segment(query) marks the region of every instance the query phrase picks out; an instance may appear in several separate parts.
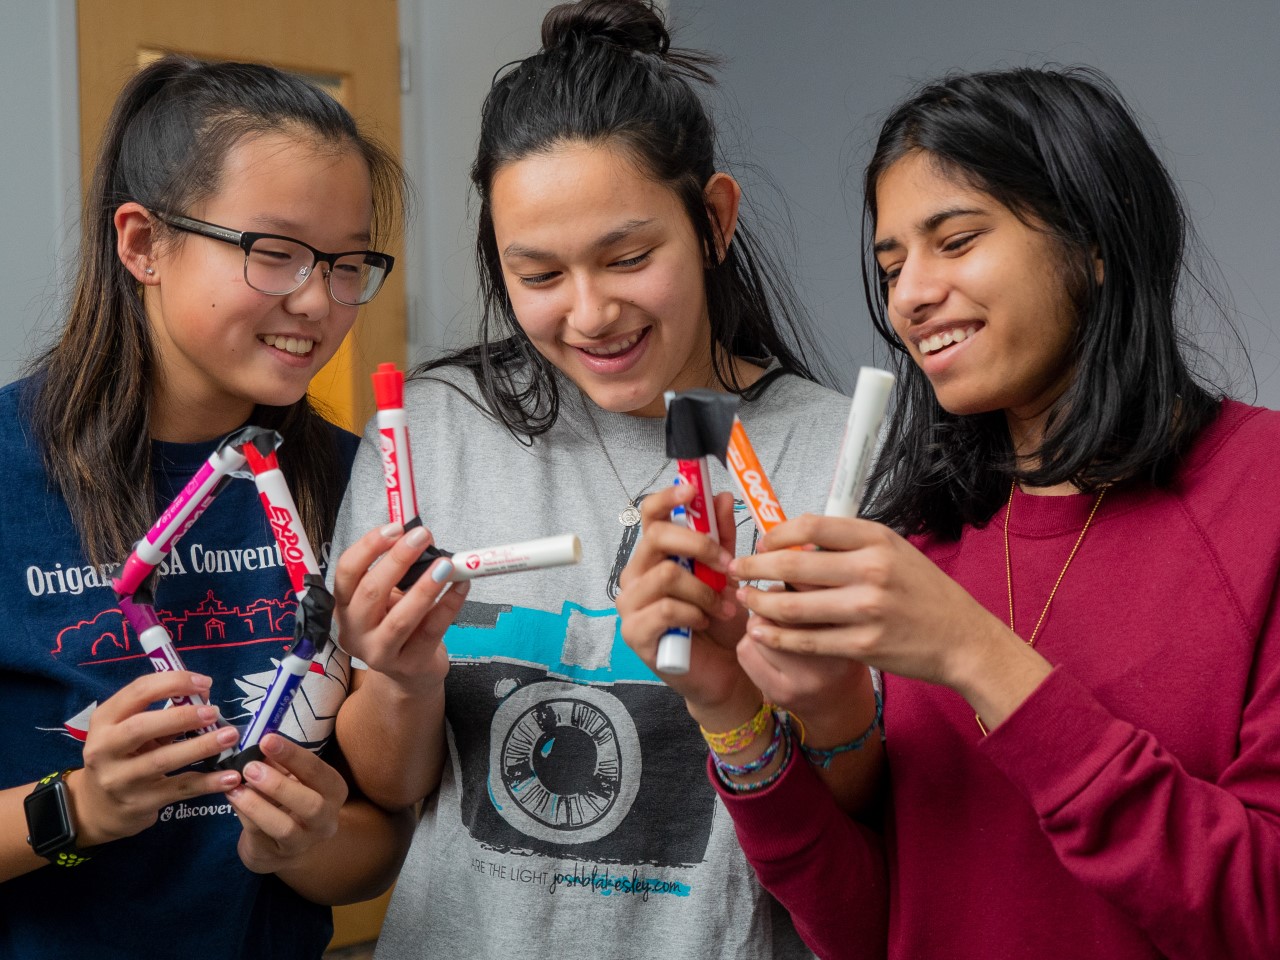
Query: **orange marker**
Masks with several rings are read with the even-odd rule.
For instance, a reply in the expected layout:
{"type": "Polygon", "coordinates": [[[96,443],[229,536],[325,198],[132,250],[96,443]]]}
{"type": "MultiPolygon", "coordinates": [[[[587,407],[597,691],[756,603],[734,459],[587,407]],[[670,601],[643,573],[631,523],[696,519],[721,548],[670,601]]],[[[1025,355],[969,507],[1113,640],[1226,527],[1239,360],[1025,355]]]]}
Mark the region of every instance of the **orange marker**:
{"type": "Polygon", "coordinates": [[[786,517],[763,468],[748,438],[740,419],[735,416],[727,449],[726,462],[740,494],[747,505],[756,524],[762,534],[785,521],[786,517]]]}

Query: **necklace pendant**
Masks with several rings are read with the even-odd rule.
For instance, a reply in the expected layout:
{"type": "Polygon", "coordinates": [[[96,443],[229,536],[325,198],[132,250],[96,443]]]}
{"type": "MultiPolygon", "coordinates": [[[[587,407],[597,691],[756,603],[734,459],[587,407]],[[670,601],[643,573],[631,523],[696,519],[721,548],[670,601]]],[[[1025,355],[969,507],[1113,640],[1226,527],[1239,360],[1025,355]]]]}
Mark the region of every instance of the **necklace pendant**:
{"type": "Polygon", "coordinates": [[[619,522],[624,527],[629,528],[635,526],[640,523],[641,517],[640,511],[633,503],[629,503],[618,515],[619,522]]]}

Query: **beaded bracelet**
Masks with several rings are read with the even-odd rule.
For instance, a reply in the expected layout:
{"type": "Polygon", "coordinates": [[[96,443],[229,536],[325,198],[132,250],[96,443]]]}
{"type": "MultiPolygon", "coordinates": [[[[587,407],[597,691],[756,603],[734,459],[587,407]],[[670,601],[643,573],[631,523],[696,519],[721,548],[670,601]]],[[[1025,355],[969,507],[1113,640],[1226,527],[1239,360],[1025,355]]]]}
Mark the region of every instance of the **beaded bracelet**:
{"type": "Polygon", "coordinates": [[[713,753],[723,756],[741,752],[749,747],[764,730],[772,713],[773,705],[766,700],[752,718],[738,727],[724,733],[713,733],[699,726],[702,736],[713,753]]]}
{"type": "Polygon", "coordinates": [[[871,723],[865,731],[851,741],[829,748],[814,748],[801,742],[801,750],[809,762],[823,769],[828,769],[837,754],[861,749],[873,734],[883,726],[883,698],[880,689],[874,689],[875,707],[875,714],[871,723]]]}
{"type": "Polygon", "coordinates": [[[736,776],[745,776],[763,769],[770,763],[782,743],[783,735],[782,723],[775,721],[773,737],[763,753],[753,761],[739,765],[732,764],[713,752],[711,754],[714,765],[725,774],[736,776]]]}
{"type": "Polygon", "coordinates": [[[747,794],[764,790],[778,780],[789,767],[792,756],[792,745],[793,741],[788,716],[785,712],[777,711],[774,716],[777,727],[784,732],[781,738],[784,750],[783,757],[778,769],[760,781],[743,784],[730,780],[717,764],[713,764],[718,781],[732,794],[747,794]]]}

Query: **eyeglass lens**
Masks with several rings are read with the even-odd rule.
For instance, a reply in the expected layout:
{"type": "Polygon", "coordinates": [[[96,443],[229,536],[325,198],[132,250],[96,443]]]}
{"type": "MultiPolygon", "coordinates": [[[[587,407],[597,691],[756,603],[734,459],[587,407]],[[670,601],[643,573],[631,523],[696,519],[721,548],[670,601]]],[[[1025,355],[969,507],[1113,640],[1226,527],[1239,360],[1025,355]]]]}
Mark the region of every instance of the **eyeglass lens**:
{"type": "MultiPolygon", "coordinates": [[[[307,279],[316,265],[315,255],[306,246],[283,238],[263,237],[255,240],[245,256],[245,279],[249,285],[260,292],[275,295],[285,295],[299,288],[307,279]]],[[[358,305],[368,302],[378,291],[387,272],[385,259],[373,254],[350,254],[337,259],[329,270],[326,279],[330,294],[338,302],[349,305],[358,305]]]]}

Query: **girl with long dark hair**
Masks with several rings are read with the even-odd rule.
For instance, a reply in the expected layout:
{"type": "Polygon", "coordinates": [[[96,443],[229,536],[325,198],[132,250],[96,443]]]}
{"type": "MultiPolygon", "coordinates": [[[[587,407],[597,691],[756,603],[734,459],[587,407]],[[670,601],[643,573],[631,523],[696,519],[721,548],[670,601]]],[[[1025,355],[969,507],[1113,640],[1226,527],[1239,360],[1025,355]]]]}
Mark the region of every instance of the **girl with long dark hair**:
{"type": "Polygon", "coordinates": [[[1280,574],[1280,515],[1270,497],[1280,416],[1221,397],[1194,375],[1182,321],[1186,222],[1174,184],[1119,94],[1095,72],[1022,69],[949,77],[920,89],[886,119],[866,176],[866,287],[877,328],[895,353],[896,407],[881,458],[871,519],[799,518],[763,537],[758,555],[732,561],[734,577],[783,581],[810,589],[738,592],[752,613],[738,659],[766,696],[785,707],[789,693],[771,658],[779,654],[847,657],[883,670],[884,770],[869,803],[847,815],[817,777],[801,737],[822,706],[773,715],[797,749],[743,776],[719,770],[714,779],[761,880],[787,905],[807,941],[824,957],[1272,958],[1280,948],[1280,642],[1275,590],[1280,574]]]}
{"type": "MultiPolygon", "coordinates": [[[[369,664],[339,720],[339,735],[366,793],[393,808],[428,799],[384,927],[378,955],[491,957],[529,951],[548,956],[792,956],[806,953],[784,915],[758,887],[702,773],[703,739],[673,693],[620,640],[614,597],[639,531],[637,505],[670,487],[675,468],[663,449],[664,391],[700,387],[740,396],[740,415],[784,503],[796,511],[819,506],[848,401],[815,384],[786,280],[757,244],[740,206],[741,188],[719,165],[712,122],[694,86],[709,79],[710,57],[674,48],[654,6],[634,0],[588,0],[554,8],[544,19],[540,52],[499,72],[484,106],[473,184],[479,200],[477,251],[484,306],[480,344],[421,367],[405,389],[422,516],[441,546],[455,550],[573,531],[582,539],[582,563],[567,568],[473,581],[455,624],[439,643],[461,596],[426,577],[401,596],[393,586],[428,541],[424,531],[374,530],[344,553],[335,581],[342,646],[369,664]]],[[[358,459],[338,539],[352,539],[386,520],[382,466],[370,451],[358,459]]],[[[750,549],[750,520],[724,512],[720,544],[685,530],[698,553],[722,572],[738,543],[750,549]]],[[[694,626],[722,637],[740,637],[746,617],[728,613],[694,626]]],[[[436,560],[432,577],[446,579],[449,561],[436,560]]],[[[715,481],[724,490],[730,480],[716,464],[715,481]]]]}
{"type": "Polygon", "coordinates": [[[115,569],[225,435],[246,423],[276,429],[285,440],[280,459],[310,539],[323,556],[357,440],[313,411],[305,395],[311,379],[334,353],[393,263],[378,248],[397,226],[405,198],[397,162],[361,133],[345,109],[306,81],[267,67],[166,57],[138,71],[121,92],[106,130],[83,212],[79,267],[65,325],[56,343],[33,363],[29,377],[0,390],[0,444],[7,488],[0,511],[7,632],[0,649],[0,713],[5,741],[0,820],[0,953],[13,957],[319,957],[332,934],[328,904],[369,897],[389,883],[407,824],[349,795],[336,751],[325,750],[346,685],[347,657],[332,647],[318,655],[280,731],[261,741],[266,761],[247,763],[242,774],[192,766],[236,742],[234,726],[203,733],[217,713],[234,724],[249,717],[293,636],[291,585],[253,484],[237,479],[215,500],[160,567],[156,608],[190,671],[153,672],[110,587],[115,569]],[[148,707],[196,694],[210,705],[148,707]]]}

